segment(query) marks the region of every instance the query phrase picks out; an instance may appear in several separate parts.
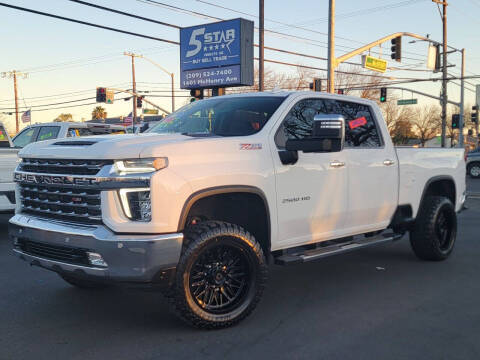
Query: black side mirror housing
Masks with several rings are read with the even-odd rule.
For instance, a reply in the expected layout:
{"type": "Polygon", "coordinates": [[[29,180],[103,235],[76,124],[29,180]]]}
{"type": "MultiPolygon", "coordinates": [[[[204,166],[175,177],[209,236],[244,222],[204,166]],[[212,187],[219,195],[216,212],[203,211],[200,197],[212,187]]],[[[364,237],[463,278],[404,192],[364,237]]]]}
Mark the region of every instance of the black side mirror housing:
{"type": "Polygon", "coordinates": [[[343,150],[345,135],[345,120],[342,115],[328,114],[330,115],[315,115],[312,130],[312,135],[310,138],[298,139],[290,139],[286,141],[286,151],[319,152],[338,152],[343,150]]]}

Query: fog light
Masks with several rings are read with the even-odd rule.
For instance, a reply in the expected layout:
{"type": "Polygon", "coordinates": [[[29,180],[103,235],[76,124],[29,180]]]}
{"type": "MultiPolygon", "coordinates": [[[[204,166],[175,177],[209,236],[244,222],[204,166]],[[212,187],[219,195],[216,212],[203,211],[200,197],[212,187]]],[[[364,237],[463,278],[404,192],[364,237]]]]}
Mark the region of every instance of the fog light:
{"type": "Polygon", "coordinates": [[[149,189],[121,189],[119,192],[123,208],[126,216],[130,219],[136,221],[142,221],[146,222],[151,221],[151,206],[150,193],[149,189]]]}
{"type": "Polygon", "coordinates": [[[108,267],[107,263],[104,260],[100,254],[92,252],[88,252],[86,253],[90,264],[95,266],[104,267],[108,267]]]}

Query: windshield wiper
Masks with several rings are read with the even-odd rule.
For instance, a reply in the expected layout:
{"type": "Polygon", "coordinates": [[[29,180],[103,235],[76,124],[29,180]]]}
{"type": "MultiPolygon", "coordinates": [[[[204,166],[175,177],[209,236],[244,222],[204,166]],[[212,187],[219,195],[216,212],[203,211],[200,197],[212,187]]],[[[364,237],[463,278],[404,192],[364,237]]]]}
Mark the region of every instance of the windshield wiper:
{"type": "Polygon", "coordinates": [[[217,136],[217,135],[213,133],[195,132],[189,133],[191,132],[182,132],[181,135],[183,135],[193,137],[210,137],[217,136]]]}

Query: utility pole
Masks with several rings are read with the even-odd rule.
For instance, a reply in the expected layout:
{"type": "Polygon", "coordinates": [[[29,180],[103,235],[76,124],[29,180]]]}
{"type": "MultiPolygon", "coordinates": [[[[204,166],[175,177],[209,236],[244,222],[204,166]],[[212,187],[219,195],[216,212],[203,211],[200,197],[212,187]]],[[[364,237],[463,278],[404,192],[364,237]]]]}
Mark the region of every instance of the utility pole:
{"type": "Polygon", "coordinates": [[[462,148],[464,147],[464,133],[463,135],[465,119],[464,103],[465,81],[464,83],[465,69],[465,49],[461,50],[462,57],[461,78],[461,93],[460,106],[459,127],[459,147],[462,148]]]}
{"type": "Polygon", "coordinates": [[[132,124],[134,127],[136,119],[137,115],[137,99],[136,90],[135,71],[135,67],[134,58],[137,57],[141,57],[141,55],[138,55],[132,52],[131,53],[127,52],[124,52],[124,55],[129,56],[131,57],[132,71],[132,89],[134,94],[132,98],[133,102],[133,108],[132,115],[133,115],[132,124]]]}
{"type": "Polygon", "coordinates": [[[14,70],[12,71],[6,72],[2,72],[1,74],[2,78],[13,78],[14,84],[14,92],[15,106],[16,128],[16,133],[20,132],[19,131],[19,120],[18,99],[17,80],[17,76],[23,76],[24,80],[28,77],[28,73],[21,72],[14,70]]]}
{"type": "Polygon", "coordinates": [[[335,0],[329,0],[329,21],[328,38],[329,36],[328,45],[328,73],[327,92],[334,93],[335,89],[334,83],[335,79],[334,80],[335,72],[334,74],[336,64],[335,51],[335,0]]]}
{"type": "Polygon", "coordinates": [[[442,62],[443,60],[442,69],[443,73],[442,84],[442,99],[441,103],[442,107],[441,119],[442,123],[441,134],[441,147],[445,147],[446,132],[447,102],[448,98],[447,93],[447,79],[448,75],[447,70],[447,55],[448,51],[447,44],[447,9],[448,3],[444,0],[431,0],[438,5],[437,6],[441,4],[443,7],[443,11],[441,15],[443,26],[443,47],[442,62]]]}
{"type": "Polygon", "coordinates": [[[264,0],[259,0],[259,90],[260,92],[264,91],[264,0]]]}

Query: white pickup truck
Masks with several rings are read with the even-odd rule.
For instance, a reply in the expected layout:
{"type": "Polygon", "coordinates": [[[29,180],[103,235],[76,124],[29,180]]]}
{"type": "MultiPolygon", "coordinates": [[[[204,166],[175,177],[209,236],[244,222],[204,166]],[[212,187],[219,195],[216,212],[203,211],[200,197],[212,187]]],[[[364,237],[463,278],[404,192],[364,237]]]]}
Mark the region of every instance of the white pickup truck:
{"type": "MultiPolygon", "coordinates": [[[[28,126],[25,128],[11,140],[8,138],[8,146],[1,146],[1,133],[6,134],[5,137],[9,137],[2,125],[0,125],[0,212],[12,212],[15,208],[15,196],[14,198],[15,186],[13,180],[13,174],[14,170],[18,164],[18,159],[17,155],[20,149],[31,143],[46,140],[73,137],[115,133],[116,134],[126,133],[125,128],[120,125],[112,125],[97,123],[56,122],[50,123],[40,123],[28,126]]],[[[2,142],[7,145],[6,141],[2,142]]]]}
{"type": "Polygon", "coordinates": [[[465,155],[463,149],[434,149],[394,148],[380,110],[374,102],[354,97],[307,92],[272,92],[217,97],[192,103],[167,117],[147,134],[47,141],[27,146],[19,154],[22,160],[15,173],[17,204],[16,214],[10,221],[10,233],[16,255],[27,262],[56,272],[69,283],[80,288],[95,288],[122,283],[163,287],[180,316],[195,326],[210,328],[227,327],[246,317],[260,300],[267,279],[267,265],[270,261],[281,265],[296,264],[399,239],[408,231],[413,250],[419,258],[436,261],[446,259],[451,253],[456,239],[457,216],[465,201],[465,155]]]}

